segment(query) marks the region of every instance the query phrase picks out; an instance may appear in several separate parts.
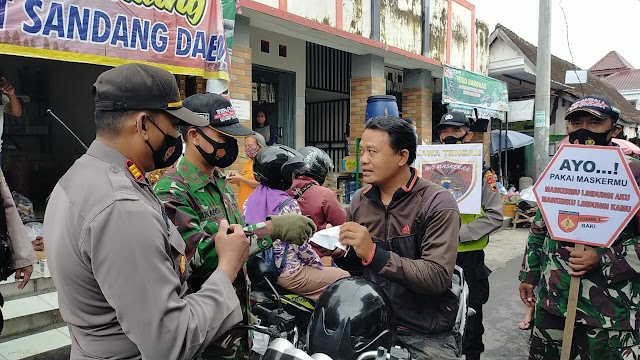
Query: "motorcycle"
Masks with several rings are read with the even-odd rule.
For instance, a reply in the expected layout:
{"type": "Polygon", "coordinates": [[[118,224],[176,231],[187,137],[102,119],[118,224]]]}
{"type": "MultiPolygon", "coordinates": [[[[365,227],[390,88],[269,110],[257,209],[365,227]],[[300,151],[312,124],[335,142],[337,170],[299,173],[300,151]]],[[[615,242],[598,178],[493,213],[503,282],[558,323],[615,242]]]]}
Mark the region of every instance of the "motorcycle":
{"type": "MultiPolygon", "coordinates": [[[[247,266],[248,273],[252,286],[251,300],[252,304],[252,313],[258,320],[259,324],[250,327],[254,330],[268,336],[269,345],[264,344],[262,351],[258,352],[263,355],[263,359],[308,359],[309,355],[305,351],[309,351],[309,345],[314,340],[307,337],[314,335],[309,333],[312,318],[318,318],[320,314],[312,301],[275,285],[277,276],[262,258],[256,256],[249,259],[247,266]],[[288,342],[291,346],[281,347],[288,342]],[[275,349],[279,355],[274,354],[275,349]]],[[[468,307],[468,287],[464,279],[464,274],[462,268],[456,266],[453,274],[451,290],[460,299],[454,327],[454,336],[458,345],[461,350],[468,317],[475,314],[474,310],[468,307]]],[[[358,356],[356,360],[373,359],[409,359],[407,350],[395,347],[366,351],[358,356]]],[[[320,358],[321,352],[310,357],[317,360],[327,360],[332,358],[320,358]]]]}
{"type": "Polygon", "coordinates": [[[255,317],[259,326],[271,328],[270,338],[281,338],[286,339],[300,349],[306,349],[306,340],[307,328],[314,310],[315,305],[313,301],[285,289],[275,284],[278,274],[274,272],[264,259],[258,256],[253,256],[247,262],[247,271],[251,285],[251,303],[252,313],[255,317]]]}
{"type": "MultiPolygon", "coordinates": [[[[269,345],[262,359],[265,360],[332,360],[334,359],[325,354],[321,353],[317,353],[310,355],[302,350],[295,348],[291,343],[284,339],[274,339],[269,345]]],[[[363,353],[356,360],[412,360],[412,359],[407,349],[395,346],[387,350],[386,348],[380,347],[376,350],[363,353]]]]}

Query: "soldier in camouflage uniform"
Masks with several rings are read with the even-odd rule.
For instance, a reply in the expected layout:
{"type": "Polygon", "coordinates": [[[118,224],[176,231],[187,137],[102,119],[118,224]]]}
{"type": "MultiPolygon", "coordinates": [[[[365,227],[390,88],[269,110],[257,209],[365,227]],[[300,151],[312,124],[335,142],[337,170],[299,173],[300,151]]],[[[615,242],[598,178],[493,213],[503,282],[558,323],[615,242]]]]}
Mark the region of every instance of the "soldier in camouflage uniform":
{"type": "MultiPolygon", "coordinates": [[[[186,256],[195,272],[187,279],[189,284],[195,292],[218,266],[218,259],[214,243],[220,221],[226,219],[231,224],[245,225],[233,191],[220,168],[228,167],[236,160],[238,153],[237,138],[242,138],[254,132],[240,124],[233,108],[228,100],[218,94],[197,94],[186,99],[183,103],[185,107],[209,119],[209,126],[183,128],[182,132],[186,143],[185,155],[178,163],[175,169],[169,170],[155,185],[154,190],[163,204],[167,214],[186,242],[186,256]]],[[[313,221],[296,213],[279,216],[273,216],[261,223],[248,226],[244,229],[258,236],[258,240],[272,236],[287,241],[309,236],[314,228],[313,221]]],[[[217,339],[202,354],[203,359],[242,359],[248,357],[250,346],[247,330],[233,330],[217,339]]],[[[243,309],[244,318],[243,323],[248,324],[248,283],[245,270],[243,276],[238,276],[233,284],[243,309]]]]}
{"type": "MultiPolygon", "coordinates": [[[[640,235],[636,217],[628,224],[610,248],[592,248],[587,246],[584,251],[576,251],[571,244],[551,239],[539,210],[532,224],[520,274],[520,296],[525,305],[535,308],[535,312],[529,359],[560,359],[571,276],[581,276],[575,328],[571,352],[571,360],[580,355],[581,360],[596,359],[600,360],[629,359],[638,359],[640,352],[638,309],[640,305],[640,235]],[[535,285],[539,285],[539,293],[536,301],[533,291],[535,285]]],[[[566,117],[570,144],[611,145],[611,139],[623,130],[616,123],[620,115],[608,99],[592,96],[587,96],[579,100],[569,108],[566,117]]],[[[640,165],[636,161],[629,163],[637,182],[640,173],[640,165]]]]}

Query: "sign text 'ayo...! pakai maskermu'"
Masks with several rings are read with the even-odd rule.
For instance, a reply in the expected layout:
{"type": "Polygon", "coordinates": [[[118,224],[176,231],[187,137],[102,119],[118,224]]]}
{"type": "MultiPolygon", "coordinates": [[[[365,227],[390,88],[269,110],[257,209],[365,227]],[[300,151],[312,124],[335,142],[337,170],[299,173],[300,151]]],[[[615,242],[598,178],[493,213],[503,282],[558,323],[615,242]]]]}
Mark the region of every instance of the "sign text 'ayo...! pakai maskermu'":
{"type": "Polygon", "coordinates": [[[533,190],[551,237],[556,240],[583,244],[600,247],[609,247],[635,214],[640,206],[640,192],[623,153],[620,148],[613,146],[591,146],[567,144],[562,146],[553,158],[535,185],[533,190]]]}

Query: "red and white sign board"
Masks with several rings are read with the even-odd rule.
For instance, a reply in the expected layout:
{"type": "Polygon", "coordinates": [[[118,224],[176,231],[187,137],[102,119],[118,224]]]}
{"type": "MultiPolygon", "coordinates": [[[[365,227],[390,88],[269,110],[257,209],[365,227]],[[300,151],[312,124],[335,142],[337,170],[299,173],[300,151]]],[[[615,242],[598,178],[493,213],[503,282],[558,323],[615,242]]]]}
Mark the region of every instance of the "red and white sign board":
{"type": "Polygon", "coordinates": [[[640,191],[623,153],[619,147],[611,146],[594,146],[563,144],[534,186],[533,190],[551,237],[556,240],[602,247],[609,247],[640,208],[640,191]]]}

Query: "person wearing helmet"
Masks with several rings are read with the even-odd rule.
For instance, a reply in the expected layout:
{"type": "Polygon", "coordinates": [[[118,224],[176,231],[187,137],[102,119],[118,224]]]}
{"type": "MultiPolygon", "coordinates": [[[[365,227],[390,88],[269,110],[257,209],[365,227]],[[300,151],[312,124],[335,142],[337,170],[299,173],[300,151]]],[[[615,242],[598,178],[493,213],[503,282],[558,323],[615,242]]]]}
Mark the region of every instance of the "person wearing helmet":
{"type": "Polygon", "coordinates": [[[322,353],[330,357],[334,360],[351,360],[356,359],[364,353],[370,351],[376,351],[380,346],[388,350],[396,345],[397,335],[395,314],[390,299],[382,288],[373,282],[360,277],[348,277],[339,280],[329,286],[322,295],[317,302],[310,322],[308,336],[308,353],[322,353]]]}
{"type": "Polygon", "coordinates": [[[308,166],[307,170],[303,173],[298,175],[293,181],[293,185],[286,192],[297,201],[303,215],[310,216],[319,230],[325,229],[329,223],[334,226],[342,225],[346,218],[346,212],[335,196],[334,192],[327,188],[322,186],[329,171],[333,169],[334,165],[332,160],[327,153],[320,149],[312,146],[307,146],[298,151],[304,156],[308,166]]]}
{"type": "MultiPolygon", "coordinates": [[[[284,145],[273,145],[260,150],[254,159],[254,176],[260,183],[248,198],[244,206],[245,221],[250,222],[261,221],[274,215],[281,215],[293,213],[301,214],[299,203],[285,192],[292,186],[294,178],[306,171],[308,167],[304,156],[297,151],[284,145]]],[[[319,256],[313,249],[307,239],[302,246],[289,243],[284,243],[277,237],[273,244],[274,264],[279,274],[277,282],[282,287],[312,300],[316,301],[327,286],[341,278],[349,276],[346,271],[336,268],[323,266],[319,256]]]]}
{"type": "MultiPolygon", "coordinates": [[[[233,192],[220,168],[227,168],[236,160],[238,153],[237,138],[242,138],[254,132],[241,125],[229,100],[218,94],[207,93],[193,95],[183,101],[185,107],[206,119],[206,126],[185,126],[180,129],[186,142],[185,154],[174,169],[169,170],[155,185],[154,191],[162,202],[168,218],[174,223],[186,245],[185,254],[194,271],[187,280],[191,288],[196,291],[202,287],[209,274],[218,269],[219,257],[215,247],[218,229],[222,221],[227,221],[231,224],[245,225],[233,192]]],[[[310,220],[300,215],[291,214],[286,216],[274,216],[265,222],[265,217],[248,226],[260,240],[269,237],[277,237],[286,240],[310,235],[314,226],[310,220]]],[[[202,354],[203,359],[237,359],[246,358],[249,351],[248,330],[233,330],[218,337],[202,354]]],[[[248,302],[247,279],[242,268],[233,284],[241,305],[243,316],[243,324],[248,324],[248,314],[246,306],[248,302]]]]}
{"type": "Polygon", "coordinates": [[[356,192],[347,211],[347,221],[340,228],[340,242],[351,248],[344,257],[334,257],[336,264],[353,274],[362,273],[364,277],[381,286],[389,296],[396,315],[399,342],[408,349],[414,359],[459,359],[460,351],[453,331],[458,307],[458,298],[452,290],[452,283],[459,237],[460,217],[457,204],[452,194],[442,187],[419,176],[418,170],[410,166],[415,160],[417,147],[413,130],[408,123],[399,117],[373,117],[367,121],[360,143],[360,159],[363,181],[369,184],[356,192]]]}

